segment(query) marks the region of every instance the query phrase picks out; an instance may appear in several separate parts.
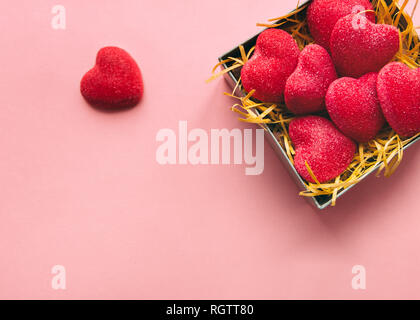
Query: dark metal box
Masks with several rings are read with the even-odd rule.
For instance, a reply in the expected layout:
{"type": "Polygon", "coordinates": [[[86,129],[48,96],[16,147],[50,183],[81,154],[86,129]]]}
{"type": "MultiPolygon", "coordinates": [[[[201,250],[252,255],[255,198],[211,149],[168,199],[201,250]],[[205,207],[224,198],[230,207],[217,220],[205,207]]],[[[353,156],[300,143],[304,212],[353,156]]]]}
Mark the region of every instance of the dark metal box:
{"type": "MultiPolygon", "coordinates": [[[[273,132],[272,125],[261,124],[265,130],[266,138],[284,165],[288,170],[291,176],[295,181],[300,189],[306,190],[306,184],[297,172],[287,155],[283,145],[278,141],[273,132]]],[[[259,33],[225,54],[218,58],[220,62],[222,62],[230,57],[237,58],[241,57],[239,46],[242,45],[247,53],[253,46],[254,48],[259,33]]],[[[332,196],[317,196],[315,197],[306,197],[317,209],[324,209],[332,204],[332,196]]],[[[224,74],[225,79],[232,89],[236,87],[240,77],[240,67],[224,74]]],[[[343,195],[357,184],[354,184],[345,189],[338,192],[337,199],[343,195]]],[[[359,182],[364,179],[378,169],[382,163],[379,163],[373,170],[362,177],[359,182]]],[[[404,151],[420,139],[420,136],[404,146],[404,151]]],[[[304,17],[306,14],[306,8],[296,14],[300,17],[304,17]]],[[[222,68],[227,69],[233,64],[230,62],[222,64],[222,68]]],[[[407,21],[405,21],[403,16],[401,16],[400,25],[405,26],[407,25],[407,21]]],[[[242,96],[246,95],[244,91],[237,90],[236,94],[242,96]]],[[[300,6],[297,11],[306,5],[311,1],[307,1],[300,6]]],[[[277,28],[287,28],[287,23],[286,23],[277,28]]],[[[390,0],[387,1],[389,4],[390,0]]]]}

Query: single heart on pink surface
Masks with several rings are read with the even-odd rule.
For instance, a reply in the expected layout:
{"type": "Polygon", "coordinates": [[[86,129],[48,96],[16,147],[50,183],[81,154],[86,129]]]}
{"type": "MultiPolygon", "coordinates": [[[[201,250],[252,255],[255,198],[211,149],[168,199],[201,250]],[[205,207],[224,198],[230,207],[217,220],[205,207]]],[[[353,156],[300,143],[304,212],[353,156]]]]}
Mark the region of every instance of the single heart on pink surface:
{"type": "Polygon", "coordinates": [[[259,36],[256,43],[255,52],[242,68],[241,73],[242,85],[247,92],[255,90],[253,97],[263,102],[271,102],[275,103],[282,102],[284,98],[284,90],[286,81],[293,71],[295,70],[300,52],[298,45],[291,35],[282,30],[276,29],[269,29],[262,32],[259,36]]]}
{"type": "Polygon", "coordinates": [[[378,77],[377,90],[381,107],[386,119],[390,125],[397,133],[403,137],[410,137],[420,132],[420,68],[415,69],[411,69],[403,63],[395,62],[387,65],[381,70],[378,77]]]}
{"type": "Polygon", "coordinates": [[[314,44],[306,46],[299,56],[298,65],[296,69],[286,82],[285,93],[285,101],[286,105],[291,112],[299,115],[313,113],[321,111],[325,108],[325,96],[329,86],[333,81],[337,79],[337,75],[331,58],[326,49],[318,45],[314,44]]]}
{"type": "Polygon", "coordinates": [[[323,183],[335,178],[345,171],[353,159],[356,148],[356,144],[337,129],[332,122],[322,117],[312,116],[299,117],[292,120],[289,126],[289,134],[295,149],[294,165],[298,173],[307,181],[312,183],[316,182],[311,176],[305,164],[306,161],[319,182],[323,183]]]}
{"type": "Polygon", "coordinates": [[[359,79],[344,77],[333,82],[329,88],[326,97],[326,104],[327,110],[334,124],[347,136],[359,142],[366,142],[374,138],[378,133],[385,123],[385,119],[382,112],[376,90],[378,73],[369,73],[359,79]]]}
{"type": "Polygon", "coordinates": [[[391,61],[399,49],[399,32],[397,28],[393,26],[384,24],[374,24],[360,14],[352,14],[340,19],[335,26],[331,35],[330,43],[331,53],[337,72],[342,76],[358,78],[369,72],[379,72],[381,68],[391,61]],[[355,21],[359,21],[358,25],[355,21]]]}
{"type": "Polygon", "coordinates": [[[81,93],[86,100],[92,105],[99,108],[108,109],[116,109],[133,107],[139,102],[143,94],[143,82],[140,70],[134,59],[124,50],[116,47],[106,47],[99,50],[97,54],[95,66],[85,74],[81,81],[80,87],[81,93]]]}
{"type": "MultiPolygon", "coordinates": [[[[353,13],[356,13],[367,10],[373,10],[373,7],[369,0],[314,0],[307,9],[307,20],[310,31],[316,43],[322,46],[329,51],[330,45],[330,39],[333,28],[339,19],[353,13]]],[[[375,22],[375,13],[370,11],[365,13],[366,17],[372,22],[375,22]]]]}

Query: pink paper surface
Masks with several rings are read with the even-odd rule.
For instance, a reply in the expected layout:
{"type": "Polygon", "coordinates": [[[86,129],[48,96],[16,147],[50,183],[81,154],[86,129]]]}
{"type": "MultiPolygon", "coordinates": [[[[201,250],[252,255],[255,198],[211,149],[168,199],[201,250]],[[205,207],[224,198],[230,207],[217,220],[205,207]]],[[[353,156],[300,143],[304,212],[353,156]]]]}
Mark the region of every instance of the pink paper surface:
{"type": "MultiPolygon", "coordinates": [[[[66,8],[66,30],[54,30],[51,25],[53,1],[22,0],[14,2],[1,1],[0,98],[0,255],[0,298],[73,299],[175,299],[420,298],[419,205],[420,156],[418,144],[408,150],[398,171],[390,179],[370,177],[338,201],[337,207],[320,212],[308,205],[269,145],[265,143],[265,170],[261,176],[245,176],[244,165],[161,165],[156,162],[156,133],[163,128],[177,129],[179,120],[187,120],[189,128],[201,128],[209,131],[214,128],[255,128],[239,122],[230,110],[233,100],[221,94],[229,89],[222,79],[205,84],[216,58],[259,31],[255,24],[291,11],[296,5],[296,0],[184,1],[147,1],[63,0],[59,3],[66,8]],[[91,108],[80,95],[79,82],[84,73],[93,66],[96,52],[109,44],[126,49],[137,61],[144,76],[145,96],[140,105],[131,110],[118,113],[104,113],[91,108]],[[366,269],[366,290],[354,290],[351,286],[353,265],[363,265],[366,269]],[[53,265],[63,265],[66,270],[66,290],[54,290],[51,285],[53,265]]],[[[417,10],[415,24],[420,25],[420,16],[417,10]]]]}

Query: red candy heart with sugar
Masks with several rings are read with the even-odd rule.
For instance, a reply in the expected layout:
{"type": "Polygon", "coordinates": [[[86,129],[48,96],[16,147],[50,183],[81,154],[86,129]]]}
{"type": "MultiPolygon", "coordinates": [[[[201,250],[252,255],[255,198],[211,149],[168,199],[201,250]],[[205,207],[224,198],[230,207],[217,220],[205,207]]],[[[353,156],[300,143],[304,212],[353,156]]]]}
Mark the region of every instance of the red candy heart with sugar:
{"type": "Polygon", "coordinates": [[[291,112],[299,115],[318,112],[325,109],[325,96],[329,86],[333,81],[337,79],[337,75],[331,58],[327,51],[322,47],[318,45],[307,45],[300,54],[297,68],[287,81],[285,89],[285,101],[286,105],[291,112]]]}
{"type": "Polygon", "coordinates": [[[359,142],[366,142],[374,138],[386,122],[381,110],[376,90],[378,73],[369,73],[359,79],[345,77],[334,81],[329,88],[326,97],[326,104],[327,110],[334,124],[347,136],[359,142]]]}
{"type": "Polygon", "coordinates": [[[281,102],[284,98],[284,90],[286,81],[293,71],[295,70],[300,52],[298,45],[291,35],[282,30],[276,29],[269,29],[262,32],[258,37],[256,44],[255,51],[251,58],[246,62],[241,71],[242,85],[247,92],[255,90],[253,97],[263,102],[271,102],[276,103],[281,102]]]}
{"type": "Polygon", "coordinates": [[[402,137],[410,137],[420,132],[420,68],[415,69],[411,69],[403,63],[395,62],[387,65],[381,70],[378,77],[377,90],[382,110],[386,119],[392,128],[402,137]]]}
{"type": "Polygon", "coordinates": [[[310,168],[320,184],[321,183],[327,182],[343,173],[350,164],[354,156],[356,149],[356,144],[337,129],[332,122],[322,117],[312,116],[299,117],[292,120],[289,126],[289,134],[295,149],[294,165],[297,171],[306,181],[314,183],[316,182],[311,176],[306,166],[305,162],[307,162],[310,168]]]}
{"type": "Polygon", "coordinates": [[[391,61],[399,49],[399,33],[397,28],[393,26],[384,24],[375,24],[369,21],[364,17],[358,14],[352,14],[340,19],[335,26],[331,35],[330,44],[332,57],[338,73],[342,76],[346,76],[358,78],[367,73],[372,72],[379,72],[381,68],[391,61]],[[360,18],[360,24],[356,23],[360,18]]]}
{"type": "MultiPolygon", "coordinates": [[[[329,50],[330,46],[330,37],[333,29],[338,20],[350,14],[368,10],[373,10],[373,7],[369,0],[314,0],[307,9],[307,20],[310,31],[316,43],[329,50]]],[[[366,12],[365,15],[370,21],[375,22],[375,14],[372,12],[366,12]]]]}
{"type": "Polygon", "coordinates": [[[116,47],[106,47],[99,50],[97,54],[95,66],[85,74],[81,81],[80,87],[81,93],[86,100],[92,105],[99,108],[108,109],[116,109],[133,107],[139,102],[143,94],[143,82],[141,72],[135,60],[124,50],[116,47]]]}

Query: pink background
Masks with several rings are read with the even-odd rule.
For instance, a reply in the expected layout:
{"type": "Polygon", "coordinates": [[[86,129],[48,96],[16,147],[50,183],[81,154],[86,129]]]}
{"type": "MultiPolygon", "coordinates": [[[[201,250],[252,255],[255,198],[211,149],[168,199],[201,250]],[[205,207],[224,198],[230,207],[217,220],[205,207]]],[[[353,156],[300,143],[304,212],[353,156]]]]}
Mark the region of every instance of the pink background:
{"type": "MultiPolygon", "coordinates": [[[[229,88],[221,79],[207,85],[205,81],[218,56],[259,31],[255,24],[288,12],[296,6],[296,0],[180,1],[141,1],[21,0],[14,2],[1,1],[0,98],[0,298],[91,298],[182,299],[381,298],[420,298],[419,201],[420,160],[419,145],[409,149],[398,172],[389,179],[369,178],[340,200],[337,206],[320,213],[307,204],[270,147],[265,144],[265,172],[260,176],[244,176],[244,166],[160,166],[155,159],[157,130],[168,127],[177,130],[179,120],[188,120],[189,128],[246,128],[229,109],[233,101],[221,94],[229,88]],[[145,80],[145,96],[139,107],[120,113],[102,113],[88,106],[79,93],[79,80],[92,67],[97,50],[107,44],[125,48],[139,63],[145,80]],[[61,3],[67,10],[67,30],[51,29],[51,7],[61,3]],[[351,288],[352,265],[363,264],[367,272],[367,289],[355,291],[351,288]],[[51,268],[56,264],[65,266],[67,273],[67,290],[53,290],[51,268]]],[[[419,10],[414,19],[420,25],[419,10]]]]}

